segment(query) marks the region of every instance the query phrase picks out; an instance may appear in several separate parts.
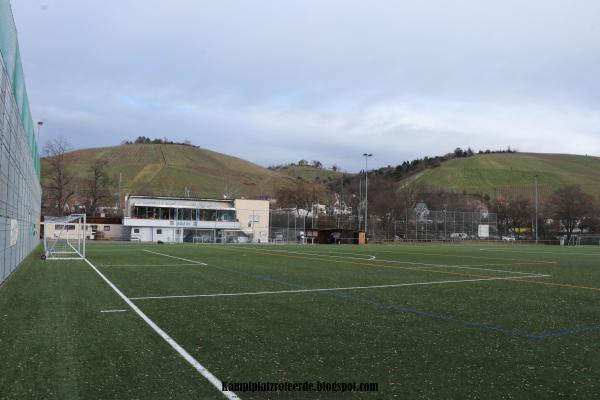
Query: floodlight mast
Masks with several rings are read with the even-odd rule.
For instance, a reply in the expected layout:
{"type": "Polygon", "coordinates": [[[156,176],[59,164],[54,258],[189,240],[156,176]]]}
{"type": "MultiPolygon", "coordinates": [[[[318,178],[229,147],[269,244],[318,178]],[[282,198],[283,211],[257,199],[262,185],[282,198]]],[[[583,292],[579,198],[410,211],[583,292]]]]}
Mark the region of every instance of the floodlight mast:
{"type": "Polygon", "coordinates": [[[366,239],[368,228],[368,174],[368,158],[373,156],[369,153],[362,153],[365,158],[365,204],[364,221],[365,239],[366,239]]]}
{"type": "Polygon", "coordinates": [[[44,122],[42,121],[38,121],[37,124],[37,142],[38,148],[39,150],[40,142],[40,132],[42,125],[43,127],[44,122]]]}

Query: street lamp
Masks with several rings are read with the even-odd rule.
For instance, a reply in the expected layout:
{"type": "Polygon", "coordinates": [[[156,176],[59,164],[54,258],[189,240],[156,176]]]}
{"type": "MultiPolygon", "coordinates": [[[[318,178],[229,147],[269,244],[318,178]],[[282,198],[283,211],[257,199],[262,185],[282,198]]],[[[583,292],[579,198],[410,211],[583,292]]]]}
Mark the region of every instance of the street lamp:
{"type": "Polygon", "coordinates": [[[39,149],[40,144],[39,139],[40,141],[40,130],[44,123],[43,121],[38,121],[37,124],[37,139],[36,143],[37,143],[39,149]]]}
{"type": "Polygon", "coordinates": [[[368,213],[368,158],[372,156],[372,154],[366,153],[362,153],[365,158],[365,207],[364,216],[365,216],[364,220],[365,236],[367,236],[368,224],[368,219],[367,221],[368,213]]]}

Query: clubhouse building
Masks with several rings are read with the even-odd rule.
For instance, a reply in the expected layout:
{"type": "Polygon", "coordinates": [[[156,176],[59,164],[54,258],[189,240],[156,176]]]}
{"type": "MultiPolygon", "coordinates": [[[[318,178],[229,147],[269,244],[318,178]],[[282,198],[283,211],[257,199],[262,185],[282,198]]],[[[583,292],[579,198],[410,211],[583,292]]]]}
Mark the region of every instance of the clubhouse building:
{"type": "Polygon", "coordinates": [[[269,233],[269,202],[262,200],[228,199],[212,199],[169,197],[159,197],[130,195],[126,197],[123,224],[123,231],[124,239],[133,241],[146,242],[181,243],[254,243],[267,242],[269,233]]]}

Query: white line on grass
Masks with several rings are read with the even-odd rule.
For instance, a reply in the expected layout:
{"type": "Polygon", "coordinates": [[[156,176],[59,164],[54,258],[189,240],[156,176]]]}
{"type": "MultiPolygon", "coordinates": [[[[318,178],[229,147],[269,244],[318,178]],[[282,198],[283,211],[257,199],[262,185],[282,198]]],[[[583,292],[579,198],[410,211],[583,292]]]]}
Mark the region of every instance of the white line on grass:
{"type": "MultiPolygon", "coordinates": [[[[407,261],[382,260],[378,258],[377,262],[392,263],[412,265],[418,265],[431,267],[464,269],[497,272],[524,275],[535,275],[541,277],[546,277],[550,275],[538,274],[533,274],[530,272],[525,272],[504,270],[473,267],[456,265],[450,265],[427,263],[407,261]]],[[[350,258],[365,261],[370,261],[375,260],[375,256],[369,256],[374,258],[369,259],[353,257],[349,257],[326,255],[314,253],[300,252],[281,250],[265,250],[265,252],[276,252],[298,254],[311,255],[323,257],[350,258]]],[[[493,266],[498,264],[489,264],[493,266]]]]}
{"type": "Polygon", "coordinates": [[[140,317],[175,350],[204,377],[227,398],[231,400],[235,399],[239,399],[239,396],[233,392],[222,391],[222,382],[191,355],[164,331],[144,313],[127,297],[103,274],[87,259],[83,259],[130,307],[140,317]]]}
{"type": "MultiPolygon", "coordinates": [[[[450,268],[463,269],[476,270],[498,272],[515,274],[524,275],[532,275],[532,272],[525,272],[505,270],[497,269],[481,268],[472,266],[454,265],[433,264],[429,263],[414,262],[404,261],[382,260],[378,260],[378,262],[396,263],[400,264],[419,265],[431,267],[450,268]]],[[[534,274],[542,277],[546,277],[550,275],[538,274],[534,274]]],[[[488,264],[491,266],[496,264],[488,264]]],[[[481,264],[484,266],[486,264],[481,264]]]]}
{"type": "Polygon", "coordinates": [[[256,295],[277,294],[304,293],[313,292],[337,291],[371,289],[427,285],[471,282],[501,280],[508,280],[530,278],[539,278],[545,276],[537,275],[531,275],[529,276],[507,277],[484,278],[472,279],[438,281],[424,282],[397,284],[376,285],[366,286],[340,287],[330,288],[304,289],[291,290],[271,291],[248,292],[230,293],[205,294],[185,295],[159,296],[131,297],[130,300],[168,299],[177,298],[219,297],[256,295]]]}
{"type": "Polygon", "coordinates": [[[99,312],[104,313],[110,313],[121,312],[125,312],[128,310],[122,309],[116,309],[114,310],[102,310],[99,312]]]}
{"type": "Polygon", "coordinates": [[[197,263],[177,263],[173,264],[110,264],[98,265],[98,267],[158,267],[179,266],[190,266],[205,265],[207,264],[197,263]]]}
{"type": "Polygon", "coordinates": [[[207,264],[200,262],[175,256],[169,255],[162,253],[149,250],[143,250],[143,251],[159,255],[175,259],[177,259],[188,262],[193,263],[199,265],[204,265],[206,266],[207,264]]]}
{"type": "Polygon", "coordinates": [[[376,259],[376,257],[372,255],[364,254],[365,257],[369,257],[370,258],[359,257],[341,256],[333,255],[329,255],[317,253],[310,253],[302,251],[300,252],[281,250],[274,250],[266,249],[263,251],[268,252],[279,252],[293,254],[307,255],[311,255],[323,257],[339,258],[348,259],[352,259],[366,261],[372,261],[376,259]]]}
{"type": "Polygon", "coordinates": [[[567,256],[576,255],[600,256],[600,252],[596,253],[590,252],[592,253],[582,253],[575,251],[555,252],[543,250],[541,251],[530,251],[526,250],[508,249],[483,248],[482,248],[478,249],[481,251],[503,252],[510,253],[520,253],[535,254],[544,255],[548,254],[557,255],[569,255],[567,256]]]}

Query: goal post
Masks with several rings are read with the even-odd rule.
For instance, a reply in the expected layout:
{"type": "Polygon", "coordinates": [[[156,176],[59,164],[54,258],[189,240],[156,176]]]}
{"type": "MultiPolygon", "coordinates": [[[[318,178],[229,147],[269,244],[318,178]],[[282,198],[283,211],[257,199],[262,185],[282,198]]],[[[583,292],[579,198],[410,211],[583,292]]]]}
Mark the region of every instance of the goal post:
{"type": "Polygon", "coordinates": [[[576,235],[571,236],[571,245],[579,246],[584,245],[593,245],[597,246],[600,245],[600,234],[580,234],[576,235]]]}
{"type": "Polygon", "coordinates": [[[44,217],[44,253],[43,257],[46,259],[63,260],[85,259],[87,230],[86,218],[86,214],[70,214],[72,215],[61,217],[44,217]]]}

